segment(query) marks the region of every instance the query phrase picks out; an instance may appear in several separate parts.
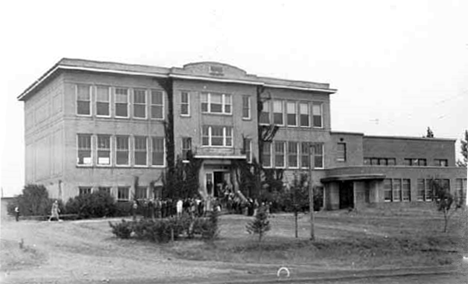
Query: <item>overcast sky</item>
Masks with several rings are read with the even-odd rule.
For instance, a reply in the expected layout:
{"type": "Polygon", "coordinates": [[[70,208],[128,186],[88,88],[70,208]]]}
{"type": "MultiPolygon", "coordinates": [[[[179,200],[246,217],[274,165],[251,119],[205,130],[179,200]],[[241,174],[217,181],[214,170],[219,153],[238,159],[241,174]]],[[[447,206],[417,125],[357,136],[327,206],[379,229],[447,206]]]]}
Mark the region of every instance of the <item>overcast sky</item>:
{"type": "Polygon", "coordinates": [[[2,44],[0,51],[0,88],[1,121],[0,128],[1,164],[0,184],[5,197],[20,193],[24,180],[24,122],[23,103],[16,100],[17,96],[61,58],[66,57],[172,67],[198,61],[217,61],[233,65],[257,75],[328,83],[339,91],[331,96],[332,130],[359,132],[374,135],[401,135],[422,137],[430,125],[436,137],[461,138],[468,124],[468,1],[216,1],[14,1],[0,2],[0,37],[2,44]]]}

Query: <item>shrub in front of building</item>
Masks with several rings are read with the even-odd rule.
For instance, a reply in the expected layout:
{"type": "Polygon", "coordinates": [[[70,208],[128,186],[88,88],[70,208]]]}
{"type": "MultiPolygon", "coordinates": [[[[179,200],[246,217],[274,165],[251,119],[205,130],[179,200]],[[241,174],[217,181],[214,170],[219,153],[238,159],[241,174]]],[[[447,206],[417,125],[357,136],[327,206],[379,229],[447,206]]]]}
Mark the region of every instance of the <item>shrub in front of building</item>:
{"type": "MultiPolygon", "coordinates": [[[[19,208],[20,216],[49,216],[51,212],[52,204],[56,200],[49,198],[47,190],[43,185],[29,184],[23,188],[22,193],[9,202],[7,206],[7,211],[9,215],[15,215],[15,209],[17,205],[19,208]]],[[[63,212],[63,204],[59,199],[59,209],[63,212]]]]}
{"type": "Polygon", "coordinates": [[[77,214],[81,218],[90,218],[111,217],[116,215],[117,209],[116,202],[112,196],[107,192],[102,191],[98,191],[90,194],[86,194],[77,196],[68,200],[65,206],[65,210],[67,214],[77,214]]]}

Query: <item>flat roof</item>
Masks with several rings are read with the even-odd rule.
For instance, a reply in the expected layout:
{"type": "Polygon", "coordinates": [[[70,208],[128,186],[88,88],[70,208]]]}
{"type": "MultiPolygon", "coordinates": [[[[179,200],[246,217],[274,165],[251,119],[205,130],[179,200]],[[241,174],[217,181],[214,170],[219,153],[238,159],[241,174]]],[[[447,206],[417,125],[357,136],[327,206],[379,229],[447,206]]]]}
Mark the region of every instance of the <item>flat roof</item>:
{"type": "Polygon", "coordinates": [[[402,136],[382,136],[368,135],[364,135],[364,139],[368,138],[371,139],[390,139],[405,140],[432,141],[438,141],[455,142],[456,140],[457,139],[449,138],[440,138],[434,137],[430,138],[426,137],[422,137],[402,136]]]}

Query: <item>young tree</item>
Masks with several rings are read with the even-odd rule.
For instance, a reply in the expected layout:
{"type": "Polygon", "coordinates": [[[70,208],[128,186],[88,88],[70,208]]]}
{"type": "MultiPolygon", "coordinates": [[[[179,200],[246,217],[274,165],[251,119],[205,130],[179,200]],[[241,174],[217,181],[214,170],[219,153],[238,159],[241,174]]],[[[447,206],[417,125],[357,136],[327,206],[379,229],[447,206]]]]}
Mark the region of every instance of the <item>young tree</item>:
{"type": "Polygon", "coordinates": [[[266,211],[264,207],[260,207],[255,217],[255,219],[250,222],[246,225],[247,232],[250,234],[257,234],[258,236],[258,243],[260,244],[264,236],[271,228],[266,211]]]}
{"type": "Polygon", "coordinates": [[[460,206],[460,204],[457,204],[453,195],[450,191],[449,187],[445,184],[441,183],[441,181],[437,179],[432,179],[431,182],[434,199],[438,211],[442,212],[444,216],[444,228],[443,232],[447,232],[449,222],[450,218],[454,213],[460,206]]]}
{"type": "Polygon", "coordinates": [[[309,207],[309,191],[307,186],[304,186],[307,180],[307,175],[301,174],[299,178],[296,174],[294,177],[293,182],[289,191],[285,193],[286,209],[294,213],[295,225],[295,238],[298,238],[298,216],[299,212],[304,211],[304,209],[309,207]]]}
{"type": "Polygon", "coordinates": [[[460,140],[461,142],[460,150],[463,157],[463,160],[459,160],[457,161],[457,165],[463,167],[467,167],[468,161],[468,130],[465,130],[465,137],[460,140]]]}

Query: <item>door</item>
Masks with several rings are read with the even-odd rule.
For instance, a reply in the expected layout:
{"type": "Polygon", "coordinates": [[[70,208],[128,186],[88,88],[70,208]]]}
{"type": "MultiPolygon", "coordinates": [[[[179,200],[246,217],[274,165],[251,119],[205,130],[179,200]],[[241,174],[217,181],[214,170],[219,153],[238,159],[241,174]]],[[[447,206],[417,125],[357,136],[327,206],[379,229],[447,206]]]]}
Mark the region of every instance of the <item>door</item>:
{"type": "Polygon", "coordinates": [[[205,177],[206,191],[209,196],[212,196],[213,192],[213,187],[214,189],[213,182],[213,173],[206,173],[205,177]]]}
{"type": "Polygon", "coordinates": [[[345,209],[354,208],[354,185],[352,181],[346,181],[340,183],[339,192],[339,208],[341,209],[345,209]]]}

